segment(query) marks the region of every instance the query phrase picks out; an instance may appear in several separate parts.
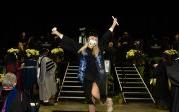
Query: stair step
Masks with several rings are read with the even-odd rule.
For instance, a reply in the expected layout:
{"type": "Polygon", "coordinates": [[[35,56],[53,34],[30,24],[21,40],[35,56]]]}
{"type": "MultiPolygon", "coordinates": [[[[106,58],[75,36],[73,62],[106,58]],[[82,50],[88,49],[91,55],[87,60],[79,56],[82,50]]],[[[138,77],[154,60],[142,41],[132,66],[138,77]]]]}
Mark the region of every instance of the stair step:
{"type": "Polygon", "coordinates": [[[79,81],[64,81],[64,83],[82,83],[79,81]]]}
{"type": "Polygon", "coordinates": [[[146,87],[144,87],[123,87],[123,89],[142,89],[146,87]]]}
{"type": "Polygon", "coordinates": [[[78,71],[80,69],[69,69],[69,68],[66,70],[71,71],[78,71]]]}
{"type": "Polygon", "coordinates": [[[138,72],[135,70],[116,70],[118,73],[118,71],[127,72],[138,72]]]}
{"type": "Polygon", "coordinates": [[[123,77],[125,78],[118,78],[123,80],[124,79],[142,79],[140,78],[131,78],[123,77]]]}
{"type": "Polygon", "coordinates": [[[84,93],[84,91],[60,91],[63,93],[84,93]]]}
{"type": "Polygon", "coordinates": [[[126,100],[153,100],[150,98],[133,98],[125,97],[126,100]]]}
{"type": "Polygon", "coordinates": [[[66,76],[66,78],[68,78],[75,79],[79,77],[75,76],[77,77],[72,77],[66,76]]]}
{"type": "Polygon", "coordinates": [[[150,94],[147,92],[122,92],[125,94],[150,94]]]}
{"type": "Polygon", "coordinates": [[[80,67],[78,66],[67,66],[70,67],[80,67]]]}
{"type": "Polygon", "coordinates": [[[73,96],[75,97],[71,96],[70,97],[68,96],[61,96],[58,98],[67,99],[85,99],[87,97],[79,97],[73,96]]]}
{"type": "Polygon", "coordinates": [[[68,73],[68,72],[65,74],[72,74],[77,75],[79,73],[68,73]]]}
{"type": "Polygon", "coordinates": [[[126,76],[131,75],[138,76],[138,74],[116,74],[122,76],[126,76]]]}
{"type": "Polygon", "coordinates": [[[63,87],[67,87],[76,88],[82,88],[84,86],[71,86],[63,85],[63,87]]]}
{"type": "Polygon", "coordinates": [[[136,68],[134,67],[114,67],[117,68],[136,68]]]}
{"type": "Polygon", "coordinates": [[[143,84],[143,82],[120,82],[120,84],[143,84]]]}

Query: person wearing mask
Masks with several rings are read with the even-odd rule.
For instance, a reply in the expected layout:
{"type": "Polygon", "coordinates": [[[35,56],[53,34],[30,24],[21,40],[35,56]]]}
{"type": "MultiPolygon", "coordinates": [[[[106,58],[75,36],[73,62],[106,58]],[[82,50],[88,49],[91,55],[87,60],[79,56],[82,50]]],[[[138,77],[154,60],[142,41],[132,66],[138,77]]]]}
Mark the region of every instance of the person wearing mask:
{"type": "Polygon", "coordinates": [[[62,41],[63,47],[71,51],[79,54],[80,58],[79,72],[78,76],[83,85],[85,93],[89,106],[89,112],[95,112],[95,101],[96,99],[99,100],[107,105],[107,110],[108,112],[112,112],[113,108],[113,103],[111,98],[107,98],[106,84],[107,76],[106,72],[105,71],[103,56],[103,51],[108,44],[110,37],[112,37],[112,33],[117,24],[118,26],[117,18],[113,18],[113,23],[109,29],[103,36],[99,41],[98,34],[92,33],[87,36],[87,41],[82,47],[73,40],[70,38],[62,34],[61,32],[57,31],[57,29],[55,26],[52,30],[52,34],[56,35],[55,38],[57,40],[62,41]]]}

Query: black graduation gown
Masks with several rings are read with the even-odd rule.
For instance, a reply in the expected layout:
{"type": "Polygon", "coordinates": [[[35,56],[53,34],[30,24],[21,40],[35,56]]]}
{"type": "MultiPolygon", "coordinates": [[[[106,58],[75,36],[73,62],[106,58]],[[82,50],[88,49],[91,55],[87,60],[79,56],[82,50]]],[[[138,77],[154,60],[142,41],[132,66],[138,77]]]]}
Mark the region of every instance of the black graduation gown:
{"type": "Polygon", "coordinates": [[[169,90],[168,79],[166,67],[166,63],[165,62],[161,62],[156,69],[156,80],[157,78],[156,87],[156,94],[157,100],[156,98],[158,105],[163,106],[167,106],[168,108],[169,104],[169,100],[170,102],[169,97],[169,90]]]}
{"type": "Polygon", "coordinates": [[[173,64],[167,67],[167,71],[169,78],[171,81],[171,98],[172,96],[171,101],[171,105],[170,112],[179,112],[179,61],[176,61],[172,63],[173,64]]]}
{"type": "MultiPolygon", "coordinates": [[[[87,68],[85,72],[84,85],[84,90],[88,101],[86,102],[91,103],[92,103],[92,100],[91,97],[92,99],[91,95],[92,97],[91,91],[93,82],[96,78],[98,75],[99,77],[98,72],[96,67],[94,67],[95,63],[95,59],[93,55],[92,57],[92,54],[88,53],[90,54],[88,61],[87,59],[87,68]]],[[[59,38],[56,40],[62,43],[62,47],[65,49],[74,53],[78,53],[76,52],[82,47],[72,39],[64,35],[64,37],[63,38],[59,40],[59,38]]],[[[103,38],[99,39],[99,45],[98,45],[100,49],[100,51],[104,51],[105,45],[106,47],[109,41],[110,37],[112,37],[112,33],[109,29],[102,37],[103,38]]],[[[103,76],[102,80],[99,80],[97,83],[99,87],[100,91],[100,97],[103,103],[105,101],[107,96],[106,95],[106,85],[105,83],[104,85],[106,79],[103,76]],[[104,84],[99,84],[98,82],[100,82],[104,84]]],[[[91,52],[88,48],[87,51],[87,52],[91,52]]]]}

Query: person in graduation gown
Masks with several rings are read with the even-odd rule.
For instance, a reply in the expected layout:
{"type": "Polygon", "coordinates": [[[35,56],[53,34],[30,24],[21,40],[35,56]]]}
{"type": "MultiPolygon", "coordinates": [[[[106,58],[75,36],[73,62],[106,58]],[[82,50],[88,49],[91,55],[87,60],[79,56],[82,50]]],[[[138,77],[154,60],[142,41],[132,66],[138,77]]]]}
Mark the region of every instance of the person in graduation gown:
{"type": "Polygon", "coordinates": [[[171,83],[171,103],[170,112],[179,112],[179,58],[176,58],[174,62],[173,60],[172,63],[167,66],[167,73],[171,83]]]}
{"type": "Polygon", "coordinates": [[[157,64],[155,68],[155,72],[154,72],[156,76],[156,87],[155,89],[156,101],[158,108],[164,109],[168,109],[169,108],[170,100],[170,95],[169,88],[168,79],[166,66],[167,64],[167,60],[166,62],[165,58],[164,58],[160,60],[158,64],[157,64]]]}
{"type": "Polygon", "coordinates": [[[99,41],[98,36],[98,34],[94,33],[89,34],[88,36],[87,43],[83,46],[82,47],[72,39],[64,35],[58,31],[57,32],[57,28],[55,26],[52,30],[52,34],[56,35],[55,37],[60,43],[61,41],[64,48],[67,49],[72,52],[79,54],[80,59],[79,72],[78,76],[83,85],[88,104],[89,104],[89,112],[95,112],[95,99],[99,100],[107,105],[107,110],[108,112],[112,112],[113,109],[112,104],[112,100],[111,98],[107,98],[106,84],[107,76],[105,72],[104,65],[103,52],[106,47],[108,44],[110,37],[112,37],[112,33],[115,27],[118,23],[116,18],[114,18],[113,21],[113,23],[109,29],[103,36],[99,41]]]}
{"type": "Polygon", "coordinates": [[[48,56],[49,50],[45,48],[43,48],[40,53],[40,56],[38,60],[38,69],[37,78],[39,89],[39,98],[42,102],[42,104],[47,106],[54,105],[55,102],[53,100],[55,99],[51,99],[56,95],[57,89],[56,84],[55,73],[57,66],[55,62],[48,56]]]}

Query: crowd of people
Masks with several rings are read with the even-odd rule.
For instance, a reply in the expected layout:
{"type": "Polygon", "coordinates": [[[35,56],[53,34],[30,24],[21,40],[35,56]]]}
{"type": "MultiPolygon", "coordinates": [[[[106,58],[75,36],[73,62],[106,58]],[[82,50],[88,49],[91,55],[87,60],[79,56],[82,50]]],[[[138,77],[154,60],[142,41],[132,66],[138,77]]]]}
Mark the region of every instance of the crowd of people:
{"type": "Polygon", "coordinates": [[[2,80],[2,85],[1,94],[2,100],[1,104],[2,112],[35,112],[39,110],[40,104],[47,105],[54,105],[56,102],[57,87],[56,78],[56,69],[57,67],[55,59],[51,57],[53,55],[47,45],[42,40],[40,46],[43,48],[39,48],[33,44],[32,39],[27,37],[25,32],[22,32],[22,36],[20,36],[19,40],[16,46],[11,48],[7,49],[7,52],[4,58],[4,64],[5,68],[3,82],[2,80]]]}

